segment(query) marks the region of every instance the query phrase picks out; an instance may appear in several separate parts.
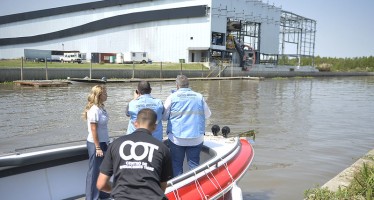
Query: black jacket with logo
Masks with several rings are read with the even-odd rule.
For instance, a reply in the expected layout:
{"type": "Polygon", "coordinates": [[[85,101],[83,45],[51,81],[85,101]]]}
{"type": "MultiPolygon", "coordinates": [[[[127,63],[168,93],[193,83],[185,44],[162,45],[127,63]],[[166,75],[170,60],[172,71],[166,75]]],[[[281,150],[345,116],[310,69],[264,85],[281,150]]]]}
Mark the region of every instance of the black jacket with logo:
{"type": "Polygon", "coordinates": [[[161,199],[165,196],[164,193],[160,187],[160,182],[165,182],[172,178],[171,155],[167,146],[153,137],[151,135],[147,129],[138,129],[131,134],[122,136],[115,140],[109,147],[106,153],[100,168],[100,172],[106,175],[110,176],[114,175],[113,183],[113,187],[111,195],[113,199],[137,199],[141,200],[146,199],[161,199]]]}

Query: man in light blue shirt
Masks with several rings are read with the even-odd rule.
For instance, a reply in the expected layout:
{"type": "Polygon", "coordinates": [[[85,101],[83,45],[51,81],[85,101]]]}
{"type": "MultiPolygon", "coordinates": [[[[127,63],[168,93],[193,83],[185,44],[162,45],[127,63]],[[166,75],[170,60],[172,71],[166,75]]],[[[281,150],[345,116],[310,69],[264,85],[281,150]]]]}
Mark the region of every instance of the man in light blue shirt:
{"type": "Polygon", "coordinates": [[[202,95],[199,93],[192,91],[189,87],[189,79],[184,75],[178,75],[176,81],[177,91],[171,94],[166,100],[164,106],[164,111],[163,120],[168,121],[167,126],[167,131],[169,147],[171,152],[172,158],[173,175],[175,177],[183,173],[183,164],[185,156],[187,157],[187,162],[190,169],[192,169],[198,166],[200,161],[200,153],[203,144],[205,129],[205,119],[210,118],[211,112],[202,95]]]}
{"type": "Polygon", "coordinates": [[[163,140],[163,136],[162,117],[164,108],[163,105],[162,101],[151,96],[151,90],[152,90],[149,82],[145,81],[141,81],[138,83],[138,87],[137,89],[134,93],[134,100],[130,101],[127,107],[126,115],[130,118],[127,130],[127,134],[129,134],[133,133],[136,129],[135,125],[134,124],[137,118],[137,115],[140,110],[145,108],[149,108],[155,111],[157,115],[157,126],[156,130],[152,133],[153,137],[161,141],[163,140]]]}

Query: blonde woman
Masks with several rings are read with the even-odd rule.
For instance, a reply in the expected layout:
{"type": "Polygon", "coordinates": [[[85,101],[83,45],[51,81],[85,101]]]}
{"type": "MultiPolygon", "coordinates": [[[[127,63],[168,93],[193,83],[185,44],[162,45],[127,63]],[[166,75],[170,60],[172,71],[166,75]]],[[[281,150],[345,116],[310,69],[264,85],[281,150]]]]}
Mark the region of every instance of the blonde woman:
{"type": "Polygon", "coordinates": [[[88,101],[83,113],[83,117],[87,122],[88,129],[87,146],[89,158],[89,167],[86,180],[86,200],[96,200],[100,198],[108,198],[109,194],[100,192],[96,187],[96,184],[99,173],[99,168],[103,160],[104,155],[107,148],[108,140],[109,142],[108,128],[107,124],[108,124],[109,117],[104,107],[104,103],[107,99],[107,92],[105,86],[97,85],[92,88],[90,93],[88,97],[88,101]]]}

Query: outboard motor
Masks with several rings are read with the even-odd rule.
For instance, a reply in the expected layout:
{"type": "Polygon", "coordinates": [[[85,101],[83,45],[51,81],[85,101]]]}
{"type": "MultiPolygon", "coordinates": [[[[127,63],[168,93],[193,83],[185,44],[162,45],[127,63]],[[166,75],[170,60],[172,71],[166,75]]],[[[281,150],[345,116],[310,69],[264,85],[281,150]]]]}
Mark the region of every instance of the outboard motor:
{"type": "Polygon", "coordinates": [[[227,138],[227,136],[230,132],[230,128],[228,126],[224,126],[222,129],[222,131],[223,137],[227,138]]]}
{"type": "Polygon", "coordinates": [[[220,129],[221,128],[217,125],[213,125],[211,129],[214,136],[217,136],[218,132],[219,134],[220,129]]]}

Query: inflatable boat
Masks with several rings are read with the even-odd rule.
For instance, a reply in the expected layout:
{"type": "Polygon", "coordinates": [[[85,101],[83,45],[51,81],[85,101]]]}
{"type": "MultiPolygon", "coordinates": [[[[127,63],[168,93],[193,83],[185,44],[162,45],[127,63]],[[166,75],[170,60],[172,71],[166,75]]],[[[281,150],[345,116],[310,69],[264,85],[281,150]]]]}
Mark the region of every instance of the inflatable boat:
{"type": "MultiPolygon", "coordinates": [[[[88,167],[87,152],[86,145],[77,145],[24,153],[17,153],[0,157],[0,189],[1,199],[13,200],[26,199],[84,199],[86,174],[88,167]]],[[[180,200],[185,199],[189,200],[194,199],[242,199],[241,191],[237,184],[238,180],[246,173],[254,157],[254,152],[252,147],[247,138],[242,138],[236,137],[228,138],[210,135],[205,136],[203,149],[201,153],[201,165],[194,169],[189,171],[185,169],[185,173],[168,181],[168,186],[165,192],[166,196],[170,199],[180,200]]]]}

